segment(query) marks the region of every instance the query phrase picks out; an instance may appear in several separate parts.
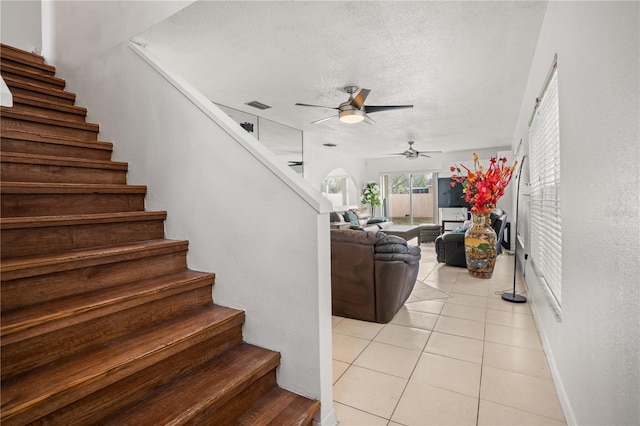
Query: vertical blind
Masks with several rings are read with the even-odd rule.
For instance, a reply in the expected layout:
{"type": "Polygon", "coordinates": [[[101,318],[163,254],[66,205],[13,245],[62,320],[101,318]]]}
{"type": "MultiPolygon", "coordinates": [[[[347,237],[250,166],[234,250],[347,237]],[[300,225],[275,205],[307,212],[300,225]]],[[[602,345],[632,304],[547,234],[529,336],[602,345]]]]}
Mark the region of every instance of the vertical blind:
{"type": "Polygon", "coordinates": [[[561,210],[561,181],[557,67],[555,60],[551,72],[541,95],[538,99],[529,129],[530,175],[530,198],[531,256],[535,271],[543,284],[547,286],[548,291],[559,309],[561,304],[561,210]]]}

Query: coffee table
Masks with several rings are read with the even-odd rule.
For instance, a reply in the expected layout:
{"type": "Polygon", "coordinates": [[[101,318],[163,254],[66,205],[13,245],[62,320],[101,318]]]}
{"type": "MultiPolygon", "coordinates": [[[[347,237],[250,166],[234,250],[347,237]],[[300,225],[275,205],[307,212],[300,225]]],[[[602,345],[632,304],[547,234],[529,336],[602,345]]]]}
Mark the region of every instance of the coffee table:
{"type": "Polygon", "coordinates": [[[418,246],[420,243],[419,238],[421,225],[395,225],[381,230],[384,234],[398,236],[404,239],[408,242],[414,238],[418,238],[418,246]]]}

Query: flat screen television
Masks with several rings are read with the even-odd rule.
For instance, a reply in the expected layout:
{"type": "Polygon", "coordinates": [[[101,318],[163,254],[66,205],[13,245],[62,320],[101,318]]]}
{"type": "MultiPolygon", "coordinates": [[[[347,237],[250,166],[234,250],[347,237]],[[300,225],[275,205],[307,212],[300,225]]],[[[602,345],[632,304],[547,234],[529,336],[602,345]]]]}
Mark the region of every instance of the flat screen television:
{"type": "Polygon", "coordinates": [[[459,208],[466,207],[468,210],[472,207],[464,200],[462,184],[457,182],[453,188],[451,185],[451,178],[438,178],[438,208],[459,208]]]}

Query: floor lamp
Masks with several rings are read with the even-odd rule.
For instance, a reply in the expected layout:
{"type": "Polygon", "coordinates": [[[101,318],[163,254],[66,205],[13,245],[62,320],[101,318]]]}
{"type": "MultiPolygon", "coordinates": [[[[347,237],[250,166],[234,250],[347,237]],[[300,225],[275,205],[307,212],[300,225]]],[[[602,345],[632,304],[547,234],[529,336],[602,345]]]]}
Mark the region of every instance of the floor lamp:
{"type": "Polygon", "coordinates": [[[518,178],[516,194],[516,216],[515,214],[516,221],[515,232],[516,236],[515,240],[514,259],[513,291],[512,293],[503,293],[501,296],[503,300],[514,303],[525,303],[528,299],[524,296],[516,293],[517,260],[518,243],[517,234],[517,226],[519,219],[518,215],[519,209],[519,203],[520,183],[522,179],[522,170],[526,156],[525,154],[522,159],[519,170],[518,174],[518,178]]]}

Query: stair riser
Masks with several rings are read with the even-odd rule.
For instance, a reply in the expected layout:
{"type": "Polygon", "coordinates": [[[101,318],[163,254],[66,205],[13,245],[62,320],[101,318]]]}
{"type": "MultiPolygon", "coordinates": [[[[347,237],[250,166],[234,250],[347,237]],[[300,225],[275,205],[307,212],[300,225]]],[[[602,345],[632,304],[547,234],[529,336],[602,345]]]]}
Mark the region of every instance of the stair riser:
{"type": "Polygon", "coordinates": [[[53,108],[49,108],[45,106],[37,106],[18,102],[14,99],[13,109],[14,111],[46,116],[52,118],[72,121],[82,123],[86,121],[86,116],[81,113],[61,111],[53,108]]]}
{"type": "Polygon", "coordinates": [[[171,273],[186,269],[186,250],[177,252],[122,261],[74,269],[48,274],[29,277],[2,282],[2,295],[1,302],[3,311],[50,301],[60,298],[108,287],[171,273]]]}
{"type": "Polygon", "coordinates": [[[98,193],[76,194],[11,194],[3,193],[0,199],[1,204],[0,215],[4,217],[16,217],[83,214],[124,212],[131,211],[143,211],[145,194],[118,194],[98,193]]]}
{"type": "MultiPolygon", "coordinates": [[[[10,371],[12,376],[74,354],[78,354],[90,348],[99,346],[104,343],[122,336],[157,325],[173,317],[191,310],[198,306],[203,306],[212,304],[211,288],[212,282],[205,286],[191,291],[171,296],[109,315],[105,316],[80,324],[60,329],[28,339],[21,340],[15,343],[3,345],[0,356],[3,368],[3,375],[10,371]]],[[[9,378],[5,376],[1,380],[9,378]]]]}
{"type": "Polygon", "coordinates": [[[191,369],[196,368],[219,354],[236,345],[242,341],[241,323],[216,336],[177,354],[162,362],[148,368],[112,385],[98,391],[76,402],[40,419],[36,424],[42,425],[99,424],[102,419],[152,392],[154,388],[168,383],[175,378],[191,369]]]}
{"type": "Polygon", "coordinates": [[[33,76],[25,75],[24,73],[20,73],[19,71],[7,68],[2,68],[2,78],[8,77],[13,79],[24,83],[38,85],[44,87],[61,90],[64,90],[65,85],[64,81],[58,79],[54,79],[53,76],[47,76],[39,74],[33,76]]]}
{"type": "Polygon", "coordinates": [[[127,222],[104,223],[69,226],[57,226],[16,229],[3,229],[0,237],[2,244],[2,258],[6,258],[51,253],[53,252],[141,241],[159,239],[164,238],[164,225],[162,220],[142,220],[127,222]]]}
{"type": "Polygon", "coordinates": [[[34,154],[43,155],[95,160],[109,161],[111,158],[111,150],[103,149],[97,149],[89,146],[85,147],[50,143],[6,137],[2,137],[1,142],[2,151],[8,152],[34,154]]]}
{"type": "Polygon", "coordinates": [[[51,135],[59,137],[66,137],[82,139],[93,141],[97,140],[98,131],[96,130],[79,129],[62,125],[56,125],[50,124],[11,118],[3,116],[1,120],[1,125],[3,129],[12,130],[24,131],[51,135]]]}
{"type": "Polygon", "coordinates": [[[76,183],[117,184],[126,184],[126,170],[115,170],[81,167],[17,163],[3,162],[0,167],[0,173],[4,182],[11,182],[76,183]]]}
{"type": "Polygon", "coordinates": [[[67,96],[61,94],[48,92],[44,90],[38,90],[38,88],[32,87],[27,87],[24,85],[17,85],[21,83],[6,80],[6,83],[12,93],[29,96],[32,96],[60,103],[60,104],[73,106],[75,103],[75,97],[67,96]]]}

